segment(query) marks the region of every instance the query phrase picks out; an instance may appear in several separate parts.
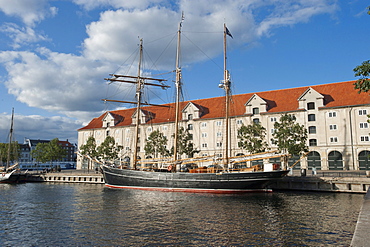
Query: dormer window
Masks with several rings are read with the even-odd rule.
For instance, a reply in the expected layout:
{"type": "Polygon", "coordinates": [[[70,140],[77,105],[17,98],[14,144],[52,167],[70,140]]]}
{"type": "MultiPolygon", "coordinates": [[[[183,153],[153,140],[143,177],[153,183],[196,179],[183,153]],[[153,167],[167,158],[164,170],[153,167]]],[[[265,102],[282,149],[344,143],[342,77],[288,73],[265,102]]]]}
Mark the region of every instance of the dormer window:
{"type": "Polygon", "coordinates": [[[193,114],[188,114],[188,120],[192,120],[193,118],[193,114]]]}
{"type": "Polygon", "coordinates": [[[253,119],[253,122],[257,124],[260,122],[258,118],[254,118],[256,119],[253,119]]]}
{"type": "Polygon", "coordinates": [[[252,111],[253,114],[259,114],[259,108],[255,107],[257,108],[253,108],[252,111]]]}
{"type": "Polygon", "coordinates": [[[308,103],[307,104],[307,110],[314,110],[315,108],[315,103],[314,102],[310,102],[308,103]]]}

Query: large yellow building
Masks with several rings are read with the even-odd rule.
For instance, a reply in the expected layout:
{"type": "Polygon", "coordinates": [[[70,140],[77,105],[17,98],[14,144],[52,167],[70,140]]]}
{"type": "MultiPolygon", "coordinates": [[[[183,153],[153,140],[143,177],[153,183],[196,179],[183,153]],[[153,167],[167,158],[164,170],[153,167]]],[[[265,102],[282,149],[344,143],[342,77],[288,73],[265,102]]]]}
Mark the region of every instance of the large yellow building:
{"type": "MultiPolygon", "coordinates": [[[[332,170],[370,170],[370,144],[368,116],[370,112],[370,97],[368,93],[359,94],[353,85],[354,81],[343,82],[312,86],[244,94],[233,95],[230,110],[231,117],[230,122],[231,127],[230,144],[232,156],[248,153],[237,146],[237,129],[254,121],[260,122],[267,130],[267,139],[270,146],[274,147],[272,135],[274,131],[274,124],[283,113],[295,114],[298,123],[307,127],[308,133],[308,145],[311,152],[294,167],[297,168],[332,170]]],[[[211,98],[181,102],[181,117],[180,126],[189,130],[193,137],[193,142],[200,152],[196,155],[204,156],[215,155],[221,158],[224,153],[222,149],[225,141],[224,118],[224,97],[211,98]]],[[[96,140],[98,145],[103,142],[107,135],[113,136],[117,144],[122,146],[121,159],[132,159],[133,137],[136,120],[136,108],[121,110],[109,111],[94,119],[86,126],[78,130],[78,147],[86,143],[88,137],[93,136],[96,140]]],[[[170,107],[151,106],[143,107],[140,117],[139,157],[145,158],[144,146],[146,139],[152,131],[159,130],[169,139],[168,148],[173,147],[174,117],[174,104],[166,104],[170,107]]],[[[82,160],[78,157],[77,170],[84,166],[82,160]]]]}

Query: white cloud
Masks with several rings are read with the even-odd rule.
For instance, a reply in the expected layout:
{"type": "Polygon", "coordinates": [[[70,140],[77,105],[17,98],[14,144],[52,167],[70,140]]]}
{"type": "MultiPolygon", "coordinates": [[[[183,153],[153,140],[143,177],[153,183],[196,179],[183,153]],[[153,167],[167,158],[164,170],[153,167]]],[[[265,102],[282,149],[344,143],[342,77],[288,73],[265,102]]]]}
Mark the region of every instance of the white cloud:
{"type": "Polygon", "coordinates": [[[28,26],[34,26],[34,24],[39,22],[43,20],[49,16],[54,16],[57,12],[57,8],[48,5],[49,0],[18,0],[14,1],[4,0],[0,0],[0,10],[9,16],[14,16],[19,18],[28,26]]]}
{"type": "MultiPolygon", "coordinates": [[[[335,1],[325,0],[256,0],[252,1],[238,0],[204,0],[200,1],[182,0],[176,2],[143,0],[139,1],[102,1],[75,0],[74,2],[88,9],[104,6],[110,6],[121,9],[103,11],[98,19],[87,26],[88,38],[83,41],[81,55],[58,53],[44,48],[34,51],[4,51],[0,53],[0,63],[4,64],[8,74],[5,84],[10,94],[14,94],[18,101],[23,102],[30,106],[47,110],[86,121],[102,111],[104,107],[100,100],[106,97],[106,88],[103,78],[116,70],[119,65],[132,55],[139,42],[138,36],[144,39],[145,55],[149,55],[151,60],[156,62],[156,68],[169,70],[174,68],[175,58],[176,32],[181,16],[181,11],[185,11],[185,20],[183,25],[182,54],[183,65],[194,63],[214,57],[222,52],[222,27],[225,20],[234,37],[232,44],[238,46],[257,41],[262,35],[270,35],[275,28],[309,21],[312,16],[327,13],[331,14],[337,9],[335,1]]],[[[48,15],[54,14],[47,1],[15,1],[6,6],[5,0],[0,0],[0,9],[7,14],[20,17],[29,27],[42,20],[48,15]],[[17,9],[18,3],[26,3],[21,6],[17,9]]],[[[21,43],[42,40],[44,36],[37,35],[30,29],[8,25],[6,31],[21,43]]],[[[124,62],[121,71],[131,65],[124,62]]],[[[126,91],[116,86],[115,90],[126,91]]],[[[37,121],[36,116],[31,119],[37,121]]]]}
{"type": "Polygon", "coordinates": [[[85,9],[90,10],[100,7],[107,7],[111,6],[115,8],[119,8],[138,9],[144,9],[151,6],[159,4],[162,2],[167,2],[164,0],[73,0],[73,2],[84,7],[85,9]]]}
{"type": "MultiPolygon", "coordinates": [[[[64,140],[68,139],[71,143],[77,143],[77,129],[83,127],[82,122],[77,121],[64,117],[57,116],[51,117],[45,117],[37,115],[31,115],[27,116],[19,115],[15,114],[14,121],[14,132],[15,138],[18,142],[23,143],[24,138],[37,139],[41,139],[50,140],[55,138],[59,138],[60,140],[64,140]]],[[[1,137],[0,142],[5,142],[9,141],[4,137],[7,137],[10,129],[10,116],[5,114],[0,114],[0,135],[1,137]]]]}
{"type": "Polygon", "coordinates": [[[63,111],[67,113],[69,111],[94,111],[102,107],[99,99],[104,98],[105,84],[102,79],[108,71],[113,70],[109,66],[103,63],[88,60],[83,57],[70,54],[55,53],[45,49],[41,49],[38,54],[30,52],[0,52],[0,62],[4,63],[8,73],[8,79],[5,84],[11,94],[15,95],[18,101],[25,103],[30,106],[56,112],[63,111]]]}
{"type": "Polygon", "coordinates": [[[31,28],[27,26],[25,27],[20,27],[17,25],[13,23],[4,23],[0,28],[0,32],[2,32],[6,34],[11,38],[13,42],[12,46],[15,50],[21,47],[21,45],[38,42],[41,41],[45,41],[49,39],[41,34],[37,34],[34,29],[31,28]]]}

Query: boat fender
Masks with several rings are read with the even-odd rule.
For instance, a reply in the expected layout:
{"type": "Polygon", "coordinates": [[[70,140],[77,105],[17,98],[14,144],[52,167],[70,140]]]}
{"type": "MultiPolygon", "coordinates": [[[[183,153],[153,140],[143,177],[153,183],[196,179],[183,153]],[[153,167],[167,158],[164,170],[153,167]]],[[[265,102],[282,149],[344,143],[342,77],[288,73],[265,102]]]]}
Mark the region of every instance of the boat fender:
{"type": "Polygon", "coordinates": [[[169,170],[167,171],[172,171],[172,165],[169,165],[167,169],[169,170]]]}

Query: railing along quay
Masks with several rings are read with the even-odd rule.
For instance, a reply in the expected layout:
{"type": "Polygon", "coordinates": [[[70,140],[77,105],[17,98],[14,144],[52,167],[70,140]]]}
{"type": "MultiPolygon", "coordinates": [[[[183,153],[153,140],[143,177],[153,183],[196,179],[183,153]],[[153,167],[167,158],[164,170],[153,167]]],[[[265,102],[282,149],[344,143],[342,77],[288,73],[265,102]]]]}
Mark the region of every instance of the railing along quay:
{"type": "Polygon", "coordinates": [[[33,174],[27,177],[27,182],[49,182],[72,183],[81,183],[100,184],[104,184],[104,179],[102,174],[98,172],[91,170],[90,171],[84,170],[63,170],[60,172],[55,172],[45,173],[33,174]]]}

